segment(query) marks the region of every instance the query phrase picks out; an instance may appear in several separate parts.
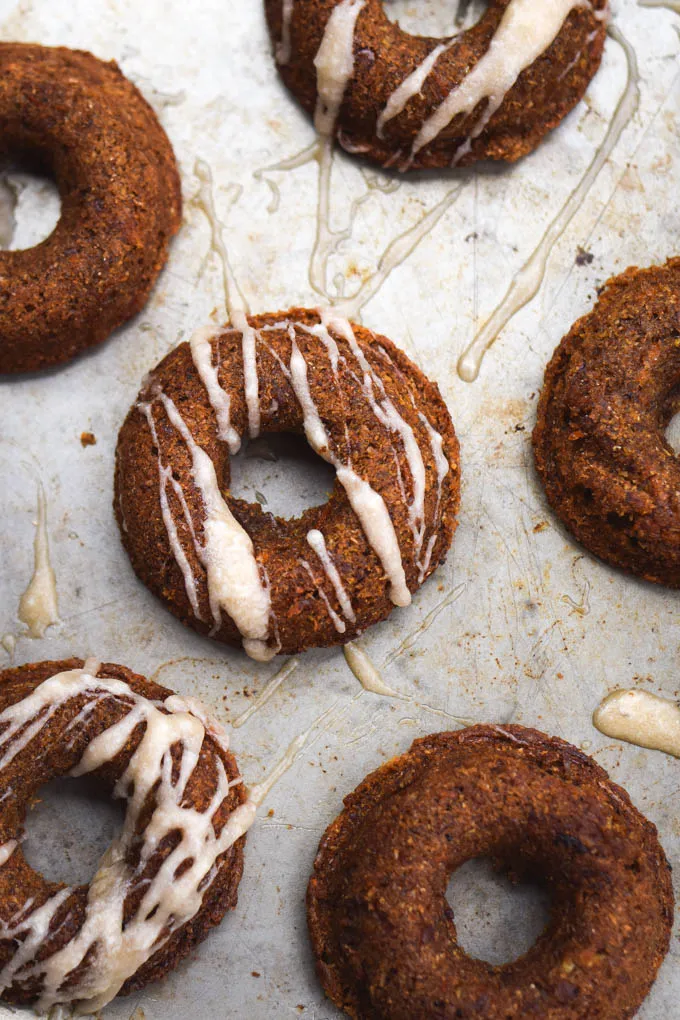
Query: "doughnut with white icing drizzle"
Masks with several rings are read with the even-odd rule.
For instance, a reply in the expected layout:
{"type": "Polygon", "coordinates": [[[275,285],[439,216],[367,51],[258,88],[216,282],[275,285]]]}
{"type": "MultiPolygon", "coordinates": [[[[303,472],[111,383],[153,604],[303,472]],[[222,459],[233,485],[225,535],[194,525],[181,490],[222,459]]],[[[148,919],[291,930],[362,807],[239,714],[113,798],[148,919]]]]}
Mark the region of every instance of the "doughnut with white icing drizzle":
{"type": "Polygon", "coordinates": [[[330,312],[294,309],[289,312],[247,318],[252,344],[248,371],[256,376],[257,408],[246,391],[246,366],[240,326],[200,332],[197,340],[180,345],[149,376],[119,435],[115,506],[124,545],[140,578],[186,625],[243,649],[257,660],[350,641],[369,626],[386,618],[394,606],[408,606],[414,592],[443,559],[452,541],[459,496],[458,446],[451,419],[438,390],[391,342],[330,312]],[[328,504],[308,509],[299,519],[283,520],[229,494],[229,457],[247,439],[268,431],[303,434],[314,451],[335,468],[336,480],[328,504]]]}
{"type": "Polygon", "coordinates": [[[323,138],[336,137],[342,146],[380,164],[402,169],[467,165],[484,158],[514,161],[533,150],[580,100],[601,62],[609,8],[606,0],[492,0],[475,26],[443,40],[410,35],[389,19],[380,0],[264,0],[279,71],[286,85],[315,119],[315,126],[323,138]]]}
{"type": "Polygon", "coordinates": [[[243,866],[243,837],[255,818],[257,795],[245,791],[225,733],[193,699],[184,699],[120,666],[87,659],[27,665],[0,673],[0,997],[11,1003],[34,1003],[41,1013],[61,1004],[75,1004],[77,1013],[94,1013],[118,994],[137,990],[171,970],[234,907],[243,866]],[[30,867],[20,848],[26,807],[45,783],[58,776],[93,775],[112,796],[126,803],[123,828],[103,857],[89,886],[72,887],[46,880],[30,867]]]}

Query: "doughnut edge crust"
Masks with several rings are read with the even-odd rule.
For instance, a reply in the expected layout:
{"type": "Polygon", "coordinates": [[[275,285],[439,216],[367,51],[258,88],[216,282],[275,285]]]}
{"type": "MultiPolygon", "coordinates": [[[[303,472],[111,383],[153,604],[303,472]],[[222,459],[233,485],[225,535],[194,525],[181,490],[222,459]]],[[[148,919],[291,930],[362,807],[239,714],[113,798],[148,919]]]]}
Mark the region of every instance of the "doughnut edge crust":
{"type": "MultiPolygon", "coordinates": [[[[63,730],[74,707],[88,704],[82,692],[60,706],[37,733],[40,749],[35,754],[36,734],[6,767],[15,771],[26,787],[20,798],[8,796],[0,806],[0,845],[4,849],[20,835],[29,801],[44,783],[57,776],[70,774],[71,760],[90,746],[89,731],[94,728],[104,733],[125,715],[102,699],[85,720],[86,732],[77,727],[63,730]],[[73,743],[63,743],[67,732],[73,743]]],[[[41,960],[48,962],[81,933],[87,912],[89,886],[70,886],[48,881],[28,865],[18,845],[7,857],[0,854],[0,977],[13,962],[12,941],[3,941],[2,930],[22,915],[26,924],[61,891],[66,895],[65,904],[57,909],[44,942],[38,945],[41,960]],[[26,907],[27,897],[34,897],[30,911],[26,907]]],[[[151,946],[145,959],[114,994],[128,995],[165,976],[186,958],[235,905],[243,868],[245,835],[241,835],[216,857],[213,875],[202,890],[200,909],[168,936],[155,952],[151,946]]],[[[248,798],[234,758],[222,741],[220,733],[208,727],[183,797],[199,810],[207,810],[216,787],[214,764],[219,760],[231,785],[227,794],[209,818],[223,834],[229,821],[247,808],[248,798]]],[[[40,685],[68,671],[86,672],[87,664],[79,659],[31,663],[0,672],[0,716],[30,697],[40,685]]],[[[98,664],[97,677],[124,684],[140,700],[158,703],[177,696],[171,691],[118,664],[98,664]]],[[[151,884],[146,886],[139,873],[126,889],[124,914],[128,926],[136,917],[146,889],[152,888],[154,871],[172,852],[172,841],[165,835],[148,858],[144,876],[149,876],[151,884]]],[[[131,762],[145,735],[138,723],[117,754],[93,773],[111,789],[131,762]]],[[[27,974],[0,989],[0,999],[13,1004],[40,1003],[44,980],[29,969],[27,974]]],[[[90,973],[96,974],[97,960],[90,950],[82,963],[63,981],[59,1002],[79,1001],[75,989],[86,988],[90,973]]],[[[153,800],[145,803],[139,816],[142,835],[153,818],[153,800]]],[[[195,725],[199,717],[192,712],[194,702],[181,703],[168,710],[175,719],[177,712],[190,712],[195,725]]],[[[0,748],[7,752],[3,744],[9,728],[0,730],[0,748]]]]}
{"type": "MultiPolygon", "coordinates": [[[[546,48],[525,67],[517,55],[518,78],[504,80],[500,88],[503,94],[499,107],[485,108],[489,92],[480,87],[489,69],[483,62],[510,6],[527,7],[526,0],[494,0],[476,25],[451,40],[410,35],[388,19],[379,0],[265,0],[265,10],[279,73],[286,87],[320,124],[324,111],[336,114],[332,133],[346,150],[384,166],[404,170],[466,166],[485,159],[514,162],[537,147],[541,140],[578,104],[599,67],[605,43],[608,0],[596,0],[591,4],[561,4],[562,20],[547,28],[546,48]],[[351,48],[353,63],[346,65],[338,9],[348,4],[356,20],[351,48]],[[331,87],[320,112],[318,84],[329,63],[337,64],[329,80],[348,75],[342,96],[335,96],[331,87]],[[338,33],[331,46],[329,24],[338,15],[338,33]]],[[[503,46],[507,38],[508,57],[499,64],[510,64],[523,33],[503,32],[503,46]]]]}
{"type": "MultiPolygon", "coordinates": [[[[426,1020],[433,1016],[502,1020],[535,1016],[545,1020],[588,1020],[595,1005],[591,997],[584,1003],[574,993],[581,969],[587,987],[589,966],[601,963],[587,946],[580,957],[564,958],[567,966],[557,972],[565,979],[552,982],[553,1000],[546,974],[524,983],[538,988],[533,1001],[522,1001],[512,980],[552,934],[555,918],[528,954],[500,968],[472,959],[457,945],[453,915],[445,899],[449,870],[442,866],[430,898],[431,858],[439,842],[426,830],[428,814],[423,810],[415,820],[401,814],[411,789],[411,804],[431,793],[431,807],[443,816],[453,812],[450,799],[457,788],[462,802],[471,804],[465,823],[473,832],[463,857],[488,856],[521,877],[521,862],[507,858],[502,851],[475,853],[476,817],[485,811],[489,790],[475,794],[479,773],[470,779],[462,773],[476,757],[495,768],[485,779],[494,790],[503,760],[520,783],[528,768],[549,778],[571,784],[578,803],[580,787],[607,807],[600,821],[615,818],[620,838],[636,848],[631,862],[650,885],[638,894],[649,896],[655,931],[629,932],[627,947],[643,945],[641,962],[615,958],[609,971],[611,984],[596,1001],[600,1020],[625,1020],[634,1016],[650,989],[670,944],[674,904],[670,867],[659,844],[655,826],[636,810],[625,791],[612,782],[600,766],[569,743],[520,726],[477,725],[457,732],[435,734],[416,740],[410,750],[369,774],[344,800],[344,808],[322,837],[307,891],[307,921],[318,977],[332,1002],[357,1020],[426,1020]],[[459,981],[447,983],[449,970],[438,984],[436,977],[448,968],[451,941],[455,944],[455,967],[463,968],[459,981]],[[448,759],[457,772],[437,803],[438,786],[448,759]],[[437,974],[418,969],[417,953],[431,950],[437,974]],[[404,841],[399,850],[388,835],[394,826],[401,826],[404,841]],[[511,987],[505,1001],[494,1001],[493,991],[511,987]],[[394,875],[378,869],[384,862],[394,862],[394,875]],[[414,930],[421,934],[412,946],[407,936],[414,930]],[[432,902],[440,913],[435,920],[431,916],[432,902]],[[427,862],[421,870],[418,864],[420,856],[427,862]]],[[[546,837],[564,858],[585,862],[592,848],[556,826],[546,837]]],[[[583,831],[594,832],[587,814],[583,831]]],[[[603,968],[593,978],[596,992],[603,968]]],[[[585,813],[588,809],[584,794],[579,803],[585,813]]]]}
{"type": "Polygon", "coordinates": [[[389,615],[395,605],[405,605],[445,556],[453,539],[460,496],[459,446],[450,416],[437,387],[391,341],[362,327],[303,308],[249,318],[247,325],[198,332],[189,344],[181,344],[153,370],[121,429],[117,449],[114,505],[125,549],[138,576],[184,624],[261,658],[344,643],[389,615]],[[309,445],[337,470],[329,501],[293,519],[274,518],[265,507],[229,496],[229,457],[250,434],[256,417],[257,432],[282,431],[306,435],[309,445]],[[212,557],[200,538],[210,526],[210,505],[222,504],[213,517],[231,515],[242,534],[236,537],[242,548],[250,542],[250,560],[242,559],[242,572],[220,588],[219,566],[226,561],[216,540],[212,557]],[[199,449],[208,455],[215,472],[211,487],[196,485],[199,449]],[[256,394],[247,386],[256,377],[256,394]],[[242,593],[230,602],[231,589],[242,593]]]}
{"type": "Polygon", "coordinates": [[[535,462],[548,502],[563,524],[587,550],[610,565],[647,580],[674,588],[680,587],[680,465],[663,432],[680,406],[674,392],[680,382],[680,258],[671,259],[665,265],[641,269],[633,267],[607,282],[593,310],[575,323],[554,353],[545,373],[533,437],[535,462]]]}
{"type": "Polygon", "coordinates": [[[137,88],[122,73],[114,62],[107,63],[84,51],[0,41],[0,164],[16,162],[53,176],[61,196],[61,218],[51,235],[32,249],[0,252],[0,375],[41,370],[68,361],[86,349],[100,343],[142,309],[167,258],[170,240],[180,227],[182,210],[181,185],[173,149],[156,115],[137,88]]]}

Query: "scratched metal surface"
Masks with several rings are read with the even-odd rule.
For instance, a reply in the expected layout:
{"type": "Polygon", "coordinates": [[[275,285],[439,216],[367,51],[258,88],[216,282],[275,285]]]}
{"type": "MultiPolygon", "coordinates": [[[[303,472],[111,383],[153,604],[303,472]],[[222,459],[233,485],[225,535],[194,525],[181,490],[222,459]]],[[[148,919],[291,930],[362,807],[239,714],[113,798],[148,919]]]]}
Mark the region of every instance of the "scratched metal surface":
{"type": "MultiPolygon", "coordinates": [[[[251,834],[238,909],[178,972],[133,1000],[117,1001],[104,1012],[112,1018],[244,1017],[337,1017],[314,979],[306,938],[302,898],[319,837],[359,779],[418,735],[455,725],[457,718],[523,722],[565,737],[593,753],[655,823],[674,865],[680,853],[678,762],[667,757],[605,740],[592,728],[589,716],[607,690],[637,684],[670,697],[676,695],[680,623],[678,595],[632,581],[596,562],[574,545],[548,512],[532,469],[529,440],[544,363],[573,320],[591,307],[598,284],[628,265],[656,262],[677,251],[680,99],[678,17],[663,8],[643,9],[630,0],[614,0],[616,22],[635,46],[641,69],[641,106],[567,231],[556,244],[540,294],[511,324],[486,359],[478,382],[468,386],[455,375],[457,358],[531,253],[548,222],[577,185],[602,138],[627,76],[622,50],[610,41],[602,71],[578,111],[520,166],[467,173],[460,199],[366,308],[363,321],[399,342],[440,383],[460,434],[464,480],[460,525],[449,561],[405,609],[363,637],[362,645],[403,700],[363,693],[338,650],[307,654],[267,705],[234,733],[233,744],[248,781],[259,780],[290,742],[332,705],[335,710],[273,792],[251,834]]],[[[270,191],[252,172],[299,150],[312,139],[312,129],[276,79],[259,0],[168,5],[161,0],[0,0],[0,37],[89,48],[102,58],[115,58],[155,105],[176,148],[184,179],[187,217],[166,269],[145,312],[101,349],[50,375],[6,382],[1,385],[0,634],[18,635],[15,662],[89,654],[120,662],[201,698],[226,722],[244,711],[278,665],[261,666],[182,629],[136,580],[120,545],[111,509],[112,467],[117,430],[146,372],[171,347],[223,305],[219,266],[208,255],[209,225],[192,201],[198,185],[192,167],[199,156],[213,168],[218,209],[226,216],[230,184],[244,189],[228,215],[227,236],[237,277],[255,312],[318,302],[307,281],[316,220],[316,167],[279,175],[281,206],[268,213],[270,191]],[[40,641],[22,637],[15,611],[31,573],[37,478],[45,486],[52,559],[58,582],[61,621],[40,641]],[[83,430],[96,434],[96,446],[80,445],[83,430]]],[[[333,263],[350,292],[372,269],[389,240],[440,199],[452,181],[440,176],[403,182],[393,194],[374,193],[358,212],[353,237],[333,263]]],[[[291,488],[300,494],[307,468],[248,461],[241,469],[241,485],[285,509],[291,488]]],[[[642,1014],[648,1020],[677,1014],[678,936],[642,1014]]],[[[92,836],[86,810],[72,797],[68,876],[82,849],[92,866],[112,820],[92,836]]],[[[357,163],[338,155],[333,176],[334,215],[341,226],[365,183],[357,163]]],[[[51,804],[38,809],[28,846],[33,859],[58,875],[61,863],[50,846],[51,804]]],[[[487,903],[474,877],[461,886],[468,928],[484,933],[487,903]]],[[[508,910],[501,946],[514,938],[517,911],[508,910]]],[[[30,189],[20,210],[20,230],[31,229],[30,189]]],[[[441,24],[442,7],[432,0],[420,12],[441,24]]],[[[321,474],[309,482],[309,499],[325,491],[321,474]]],[[[34,214],[48,216],[34,193],[34,214]]]]}

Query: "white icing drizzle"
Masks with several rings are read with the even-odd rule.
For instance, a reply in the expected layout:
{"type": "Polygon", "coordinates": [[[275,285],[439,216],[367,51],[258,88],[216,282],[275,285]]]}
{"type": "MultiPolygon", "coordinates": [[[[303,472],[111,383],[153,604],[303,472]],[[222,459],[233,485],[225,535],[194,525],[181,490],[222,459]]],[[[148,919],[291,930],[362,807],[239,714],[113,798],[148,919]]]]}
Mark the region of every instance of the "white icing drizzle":
{"type": "Polygon", "coordinates": [[[436,46],[415,70],[411,72],[390,96],[377,121],[376,132],[378,138],[384,139],[384,125],[397,116],[404,110],[410,99],[419,94],[426,80],[434,68],[440,56],[449,49],[455,40],[454,36],[453,38],[436,46]]]}
{"type": "Polygon", "coordinates": [[[43,486],[39,482],[37,494],[37,513],[36,532],[34,540],[34,571],[28,587],[20,599],[18,613],[19,620],[27,626],[29,637],[43,639],[47,628],[59,622],[58,609],[58,600],[55,574],[50,561],[47,527],[46,502],[43,486]]]}
{"type": "MultiPolygon", "coordinates": [[[[256,348],[257,334],[248,321],[248,306],[239,288],[231,266],[223,233],[224,229],[216,214],[212,188],[212,176],[210,168],[203,160],[198,159],[195,164],[195,173],[200,182],[199,198],[203,209],[210,222],[212,235],[212,247],[218,254],[222,263],[225,299],[229,320],[242,337],[242,347],[245,394],[248,411],[250,438],[259,436],[260,426],[259,385],[256,358],[256,348]]],[[[207,378],[211,380],[211,387],[207,390],[212,403],[216,385],[219,389],[216,374],[213,380],[208,372],[207,378]]],[[[219,396],[215,411],[224,414],[225,401],[219,396]]],[[[192,346],[192,355],[196,354],[192,346]]],[[[201,371],[199,363],[196,368],[201,371]]]]}
{"type": "Polygon", "coordinates": [[[291,53],[291,27],[294,4],[294,0],[282,0],[282,34],[280,43],[276,46],[276,59],[279,64],[284,65],[290,61],[291,53]]]}
{"type": "Polygon", "coordinates": [[[22,980],[40,977],[43,989],[37,1006],[43,1012],[60,1003],[76,1001],[80,1012],[96,1012],[109,1002],[131,975],[165,943],[171,934],[197,914],[216,870],[218,859],[248,830],[255,818],[257,798],[251,797],[232,812],[218,837],[213,823],[231,788],[221,759],[217,764],[216,790],[208,808],[203,813],[183,803],[207,730],[182,698],[170,698],[161,707],[138,695],[123,681],[95,676],[100,664],[89,659],[84,668],[65,672],[48,679],[24,699],[0,714],[2,765],[13,759],[39,733],[58,709],[77,697],[105,697],[130,707],[125,717],[92,739],[71,775],[81,775],[95,771],[117,756],[135,729],[144,724],[142,739],[114,790],[114,796],[127,798],[128,804],[124,829],[102,859],[89,889],[85,918],[77,934],[64,947],[41,962],[34,962],[56,916],[74,890],[66,887],[48,899],[41,907],[0,926],[0,938],[16,941],[15,953],[0,971],[0,989],[8,988],[19,974],[22,980]],[[147,884],[139,908],[123,927],[123,902],[165,837],[176,831],[182,837],[147,884]],[[152,795],[155,807],[144,832],[140,861],[136,867],[130,864],[130,847],[138,838],[136,831],[140,814],[152,795]],[[64,981],[94,948],[92,959],[74,986],[60,993],[64,981]],[[174,780],[171,749],[181,756],[174,780]]]}
{"type": "MultiPolygon", "coordinates": [[[[310,446],[321,456],[335,467],[337,480],[344,486],[350,503],[360,522],[367,539],[379,559],[390,582],[390,596],[395,605],[405,606],[410,604],[411,596],[407,586],[401,553],[393,523],[383,497],[371,487],[369,483],[359,477],[349,464],[345,464],[331,451],[329,439],[310,390],[307,374],[307,364],[294,342],[291,357],[291,382],[303,413],[304,429],[310,446]]],[[[352,332],[350,323],[345,323],[342,328],[352,332]]],[[[332,326],[337,329],[338,322],[333,319],[332,326]]],[[[332,323],[324,321],[327,327],[332,323]]]]}
{"type": "Polygon", "coordinates": [[[472,141],[481,134],[522,72],[537,60],[555,40],[568,16],[575,7],[591,7],[589,0],[553,0],[549,3],[536,4],[536,0],[511,0],[487,51],[457,87],[451,91],[444,101],[422,126],[412,145],[410,162],[420,150],[435,140],[459,114],[469,115],[486,99],[486,106],[470,133],[467,140],[454,157],[454,166],[470,148],[472,141]]]}
{"type": "Polygon", "coordinates": [[[0,638],[0,643],[8,655],[12,662],[15,654],[17,640],[15,635],[11,633],[7,633],[0,638]]]}
{"type": "Polygon", "coordinates": [[[680,758],[680,707],[677,703],[643,690],[617,690],[605,698],[593,715],[593,723],[598,730],[607,736],[671,755],[680,758]]]}
{"type": "Polygon", "coordinates": [[[217,418],[219,438],[226,442],[232,455],[236,454],[240,449],[241,439],[238,433],[231,423],[230,419],[231,397],[219,383],[217,367],[213,363],[213,355],[211,341],[219,336],[219,330],[212,326],[197,328],[190,340],[192,358],[208,394],[209,399],[217,418]]]}
{"type": "Polygon", "coordinates": [[[0,846],[0,869],[4,866],[11,857],[18,846],[18,840],[10,840],[0,846]]]}
{"type": "MultiPolygon", "coordinates": [[[[170,507],[167,492],[168,481],[173,481],[171,467],[162,463],[160,445],[151,404],[145,403],[140,403],[136,406],[146,418],[151,434],[153,443],[157,451],[157,458],[159,477],[159,496],[163,521],[165,526],[172,553],[182,573],[186,591],[194,616],[200,621],[204,620],[199,608],[196,579],[181,542],[174,517],[170,507]]],[[[192,521],[189,514],[188,520],[192,521]]]]}
{"type": "Polygon", "coordinates": [[[259,661],[268,661],[277,651],[267,646],[271,601],[268,588],[263,581],[250,537],[234,517],[222,496],[212,460],[197,443],[173,401],[161,389],[153,394],[162,404],[169,420],[182,437],[192,459],[192,476],[204,503],[206,517],[203,523],[204,545],[199,547],[199,556],[206,570],[211,608],[216,629],[220,625],[222,609],[227,612],[243,637],[243,647],[248,654],[259,661]]]}
{"type": "Polygon", "coordinates": [[[319,559],[329,580],[332,585],[345,618],[352,623],[356,623],[356,617],[348,594],[343,584],[336,566],[328,550],[324,536],[318,529],[308,531],[306,538],[308,543],[319,559]]]}
{"type": "Polygon", "coordinates": [[[394,697],[398,694],[384,682],[380,673],[368,656],[360,647],[352,642],[349,642],[342,647],[347,663],[355,676],[367,691],[384,696],[394,697]]]}
{"type": "Polygon", "coordinates": [[[298,659],[291,659],[283,665],[265,686],[260,693],[246,710],[233,721],[232,726],[235,728],[239,728],[245,724],[255,713],[267,703],[283,683],[295,670],[299,664],[298,659]]]}
{"type": "Polygon", "coordinates": [[[354,39],[357,20],[367,0],[342,0],[332,11],[325,28],[322,40],[314,60],[317,76],[318,101],[315,116],[315,126],[318,133],[326,138],[332,135],[347,87],[352,77],[354,66],[354,39]]]}
{"type": "Polygon", "coordinates": [[[336,612],[333,608],[325,591],[321,585],[317,582],[313,571],[308,561],[302,559],[300,562],[303,568],[310,578],[316,588],[326,607],[329,616],[337,632],[343,635],[346,631],[346,624],[336,612]]]}
{"type": "Polygon", "coordinates": [[[609,33],[624,49],[627,60],[628,75],[627,83],[605,137],[585,174],[549,227],[529,259],[514,278],[504,298],[461,356],[458,363],[458,373],[463,381],[472,382],[477,379],[484,356],[503,330],[519,311],[536,296],[544,280],[548,261],[553,248],[583,204],[585,197],[618,143],[623,132],[638,110],[640,101],[639,74],[635,51],[615,26],[610,26],[609,33]]]}

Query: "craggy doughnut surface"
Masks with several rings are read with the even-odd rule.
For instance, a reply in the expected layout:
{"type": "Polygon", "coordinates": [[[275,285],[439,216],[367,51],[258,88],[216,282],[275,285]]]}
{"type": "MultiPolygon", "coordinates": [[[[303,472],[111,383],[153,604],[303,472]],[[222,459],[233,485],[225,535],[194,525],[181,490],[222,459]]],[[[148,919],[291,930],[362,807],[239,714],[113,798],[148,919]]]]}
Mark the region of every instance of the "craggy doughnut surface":
{"type": "Polygon", "coordinates": [[[603,560],[647,580],[680,588],[680,462],[665,438],[664,429],[680,407],[680,263],[676,257],[663,266],[641,270],[633,268],[609,281],[592,312],[577,322],[558,347],[546,371],[533,440],[537,468],[549,502],[561,520],[585,547],[603,560]]]}
{"type": "Polygon", "coordinates": [[[345,799],[345,810],[324,834],[308,890],[308,922],[319,975],[328,997],[352,1016],[366,1020],[527,1020],[623,1020],[633,1016],[649,990],[669,944],[674,909],[670,870],[653,826],[634,808],[626,793],[592,760],[567,743],[519,726],[477,726],[454,733],[443,733],[417,740],[406,754],[383,765],[345,799]],[[454,917],[445,897],[449,875],[467,860],[489,857],[510,873],[544,883],[552,896],[552,921],[530,951],[515,961],[499,967],[469,957],[457,943],[454,917]]]}
{"type": "MultiPolygon", "coordinates": [[[[54,778],[67,775],[78,764],[96,736],[120,721],[131,708],[118,698],[98,699],[81,694],[56,710],[22,751],[0,772],[0,847],[21,836],[28,807],[42,786],[54,778]],[[74,726],[68,726],[89,703],[92,712],[74,726]]],[[[200,911],[176,931],[125,983],[120,993],[129,994],[162,977],[180,963],[235,904],[242,873],[244,838],[240,839],[219,858],[214,875],[206,889],[200,911]]],[[[45,880],[28,865],[19,845],[0,869],[0,979],[5,966],[12,961],[18,942],[3,937],[3,930],[23,914],[27,917],[66,886],[45,880]]],[[[186,790],[187,801],[198,811],[205,812],[216,790],[216,765],[220,760],[230,781],[240,776],[234,758],[208,733],[186,790]]],[[[82,668],[82,660],[35,663],[0,672],[0,714],[29,696],[41,683],[64,671],[82,668]]],[[[47,942],[39,948],[43,960],[75,939],[87,916],[88,886],[73,887],[58,914],[47,942]]],[[[144,894],[146,880],[156,872],[175,845],[174,840],[163,840],[125,895],[125,922],[134,917],[144,894]]],[[[137,694],[156,703],[164,701],[173,693],[117,664],[103,664],[96,675],[123,681],[137,694]]],[[[120,754],[93,774],[107,791],[112,791],[141,741],[144,727],[137,726],[120,754]]],[[[42,991],[40,978],[22,979],[0,989],[0,997],[10,1003],[33,1003],[42,991]]],[[[212,818],[215,833],[220,832],[234,810],[247,799],[243,786],[235,784],[212,818]]],[[[67,980],[65,988],[73,987],[88,974],[82,965],[67,980]]],[[[2,738],[8,729],[0,723],[0,762],[8,750],[2,738]]],[[[154,805],[151,799],[145,806],[140,820],[150,819],[154,805]]],[[[96,953],[90,953],[86,959],[96,966],[96,953]]],[[[175,767],[179,760],[173,749],[175,767]]]]}
{"type": "MultiPolygon", "coordinates": [[[[442,52],[419,90],[409,100],[403,111],[385,124],[382,138],[377,133],[378,120],[390,97],[443,41],[439,39],[410,35],[388,19],[381,0],[368,0],[358,16],[354,41],[354,70],[342,102],[334,133],[342,146],[380,164],[406,169],[448,167],[454,161],[462,167],[484,159],[514,161],[534,150],[546,134],[562,120],[582,98],[601,61],[606,32],[607,0],[594,0],[593,4],[574,7],[553,43],[519,77],[479,137],[472,140],[470,150],[460,153],[485,107],[479,103],[471,112],[458,114],[439,136],[410,159],[409,151],[423,124],[464,80],[487,51],[511,0],[492,0],[478,23],[459,35],[451,47],[442,52]]],[[[314,62],[332,12],[341,0],[294,0],[289,25],[289,47],[283,47],[285,0],[264,0],[272,39],[277,47],[279,72],[285,84],[309,113],[314,112],[317,101],[317,73],[314,62]]]]}
{"type": "MultiPolygon", "coordinates": [[[[242,638],[233,620],[225,612],[215,632],[205,569],[199,556],[206,515],[203,501],[192,480],[192,464],[184,438],[170,421],[158,397],[159,390],[171,398],[195,440],[211,458],[229,508],[251,538],[261,574],[266,571],[271,599],[270,646],[286,654],[348,641],[369,626],[386,618],[393,608],[387,576],[338,480],[328,502],[290,521],[275,517],[260,506],[229,496],[229,447],[218,439],[216,415],[195,366],[189,345],[185,342],[167,356],[146,380],[139,401],[151,404],[157,444],[139,404],[132,408],[120,432],[117,454],[115,507],[124,546],[139,577],[187,625],[238,647],[242,638]],[[321,532],[352,607],[354,619],[346,613],[320,560],[306,539],[312,528],[321,532]],[[187,584],[171,545],[161,502],[165,490],[167,507],[189,570],[187,584]],[[200,617],[193,611],[189,597],[192,586],[200,617]],[[160,472],[167,473],[159,489],[160,472]]],[[[414,592],[446,556],[456,524],[460,485],[458,444],[451,420],[438,389],[389,340],[355,324],[354,334],[373,374],[368,389],[363,370],[346,340],[331,326],[339,357],[336,379],[326,344],[309,330],[319,328],[318,313],[297,309],[249,319],[255,329],[261,432],[303,433],[304,415],[291,381],[292,336],[305,362],[310,393],[329,436],[333,455],[347,463],[385,499],[398,541],[409,591],[414,592]],[[402,438],[378,420],[372,400],[383,402],[380,385],[413,434],[424,463],[424,533],[418,553],[408,515],[414,486],[402,438]],[[448,466],[446,476],[440,480],[432,443],[432,429],[438,432],[448,466]]],[[[219,367],[219,381],[231,398],[231,423],[241,437],[248,436],[248,412],[244,391],[244,363],[241,332],[229,328],[213,344],[212,362],[219,367]]]]}
{"type": "Polygon", "coordinates": [[[0,251],[0,374],[39,370],[69,360],[86,348],[100,342],[142,308],[167,257],[169,241],[181,225],[180,180],[171,146],[151,107],[113,62],[104,63],[87,52],[17,43],[0,43],[0,164],[33,167],[55,179],[61,198],[61,217],[53,233],[36,247],[20,251],[0,251]]]}

